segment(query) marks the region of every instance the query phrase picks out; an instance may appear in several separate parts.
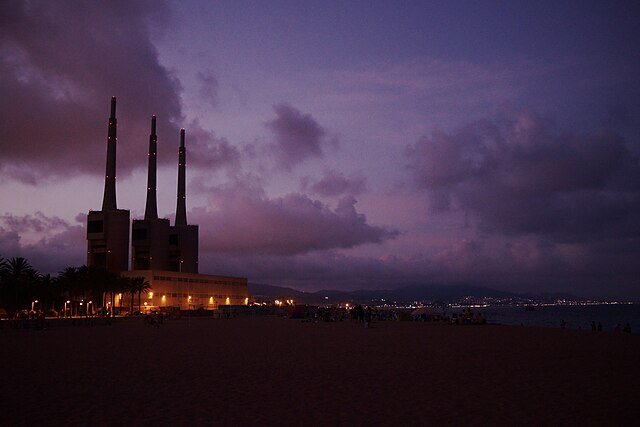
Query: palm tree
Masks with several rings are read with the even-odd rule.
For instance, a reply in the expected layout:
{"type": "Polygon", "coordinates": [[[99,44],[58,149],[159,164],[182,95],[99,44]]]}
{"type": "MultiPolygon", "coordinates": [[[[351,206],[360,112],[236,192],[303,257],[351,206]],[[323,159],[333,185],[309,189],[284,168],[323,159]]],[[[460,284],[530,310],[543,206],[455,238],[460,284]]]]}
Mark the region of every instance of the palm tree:
{"type": "Polygon", "coordinates": [[[96,305],[100,307],[104,305],[104,300],[108,295],[110,298],[112,308],[113,307],[115,295],[118,289],[118,285],[119,275],[109,271],[104,268],[91,266],[87,268],[87,284],[88,290],[92,296],[92,299],[96,301],[96,305]]]}
{"type": "MultiPolygon", "coordinates": [[[[108,273],[106,277],[107,282],[105,286],[105,290],[110,294],[110,302],[112,309],[112,316],[115,316],[115,295],[129,292],[130,284],[129,279],[119,274],[112,273],[108,273]]],[[[122,308],[122,297],[120,300],[120,308],[122,308]]]]}
{"type": "Polygon", "coordinates": [[[130,309],[129,314],[133,316],[134,304],[134,299],[136,291],[133,279],[129,277],[123,277],[123,286],[125,287],[126,291],[126,292],[130,294],[130,309]]]}
{"type": "Polygon", "coordinates": [[[65,292],[68,297],[73,297],[77,296],[80,287],[78,269],[75,267],[68,267],[63,270],[59,272],[57,279],[62,291],[65,292]]]}
{"type": "Polygon", "coordinates": [[[43,311],[45,312],[49,309],[55,310],[55,301],[59,295],[57,287],[56,280],[49,274],[39,276],[38,286],[40,291],[42,303],[41,306],[43,311]]]}
{"type": "Polygon", "coordinates": [[[131,311],[133,314],[133,299],[137,291],[138,295],[138,312],[141,308],[141,295],[143,292],[147,292],[152,289],[152,288],[148,281],[143,277],[135,277],[130,279],[130,286],[129,290],[131,294],[131,311]]]}
{"type": "Polygon", "coordinates": [[[34,288],[37,282],[39,274],[29,263],[24,257],[14,257],[7,261],[3,277],[3,283],[5,303],[10,310],[17,310],[21,305],[28,304],[31,297],[34,292],[34,288]],[[13,302],[9,295],[13,296],[13,302]]]}

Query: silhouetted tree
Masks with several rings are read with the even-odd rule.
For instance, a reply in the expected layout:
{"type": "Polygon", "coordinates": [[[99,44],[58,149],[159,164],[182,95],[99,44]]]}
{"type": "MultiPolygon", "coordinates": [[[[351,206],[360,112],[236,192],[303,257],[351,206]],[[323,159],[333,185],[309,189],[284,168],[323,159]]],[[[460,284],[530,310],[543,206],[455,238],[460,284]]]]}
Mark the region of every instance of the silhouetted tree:
{"type": "Polygon", "coordinates": [[[133,299],[136,292],[138,295],[138,311],[141,311],[141,295],[143,292],[147,292],[152,289],[148,281],[143,277],[135,277],[130,279],[130,290],[132,299],[131,304],[131,312],[133,312],[133,299]]]}
{"type": "Polygon", "coordinates": [[[8,310],[13,312],[23,307],[29,306],[31,299],[35,293],[39,275],[37,271],[33,268],[25,258],[21,257],[14,257],[7,261],[2,275],[3,291],[2,299],[4,304],[8,310]]]}
{"type": "Polygon", "coordinates": [[[55,303],[60,299],[61,293],[57,286],[57,281],[54,277],[53,279],[49,273],[45,275],[40,275],[38,282],[38,291],[39,297],[41,301],[41,308],[45,313],[49,310],[55,310],[55,303]]]}
{"type": "Polygon", "coordinates": [[[70,298],[74,298],[78,296],[81,287],[80,280],[80,276],[76,267],[68,267],[63,270],[59,272],[57,279],[59,282],[60,289],[70,298]]]}

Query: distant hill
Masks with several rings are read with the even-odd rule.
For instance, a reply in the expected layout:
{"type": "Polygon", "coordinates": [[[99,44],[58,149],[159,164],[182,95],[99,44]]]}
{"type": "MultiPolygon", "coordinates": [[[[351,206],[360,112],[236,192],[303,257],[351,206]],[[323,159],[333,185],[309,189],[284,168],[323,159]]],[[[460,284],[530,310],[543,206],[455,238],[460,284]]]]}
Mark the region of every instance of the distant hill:
{"type": "MultiPolygon", "coordinates": [[[[263,284],[249,283],[248,288],[251,295],[268,299],[281,298],[293,298],[297,303],[306,304],[330,304],[339,302],[352,301],[358,303],[362,303],[374,300],[380,300],[404,302],[426,300],[447,302],[457,300],[466,296],[503,298],[514,297],[522,297],[535,298],[535,295],[523,295],[505,291],[496,290],[491,288],[464,284],[440,285],[412,285],[389,290],[357,290],[353,291],[325,290],[313,292],[305,292],[286,287],[282,287],[263,284]]],[[[568,299],[576,298],[563,293],[562,298],[568,299]]]]}

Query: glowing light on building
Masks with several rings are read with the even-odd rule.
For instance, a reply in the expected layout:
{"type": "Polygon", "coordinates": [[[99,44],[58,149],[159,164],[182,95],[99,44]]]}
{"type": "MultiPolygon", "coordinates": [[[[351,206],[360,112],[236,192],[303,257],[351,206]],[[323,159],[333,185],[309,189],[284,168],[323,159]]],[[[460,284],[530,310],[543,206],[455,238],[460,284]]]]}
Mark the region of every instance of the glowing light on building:
{"type": "Polygon", "coordinates": [[[149,292],[148,294],[148,298],[151,299],[153,298],[153,292],[149,292]]]}
{"type": "Polygon", "coordinates": [[[230,299],[231,298],[227,297],[225,303],[227,304],[225,305],[230,305],[230,299]]]}

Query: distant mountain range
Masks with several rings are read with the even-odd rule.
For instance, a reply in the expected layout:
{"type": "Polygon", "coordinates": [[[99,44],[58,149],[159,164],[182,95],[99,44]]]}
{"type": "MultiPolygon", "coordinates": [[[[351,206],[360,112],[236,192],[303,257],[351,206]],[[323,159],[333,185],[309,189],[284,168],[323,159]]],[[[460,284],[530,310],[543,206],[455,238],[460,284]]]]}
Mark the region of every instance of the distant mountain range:
{"type": "Polygon", "coordinates": [[[264,284],[249,283],[248,288],[250,295],[270,300],[278,298],[293,299],[296,303],[313,305],[322,304],[330,304],[349,301],[356,303],[365,303],[374,300],[383,300],[391,302],[429,301],[452,302],[468,296],[479,298],[523,298],[539,300],[553,300],[558,299],[577,300],[575,296],[567,294],[520,294],[492,289],[485,287],[464,284],[442,285],[412,285],[389,290],[357,290],[353,291],[325,290],[313,292],[305,292],[286,287],[282,287],[264,284]]]}

